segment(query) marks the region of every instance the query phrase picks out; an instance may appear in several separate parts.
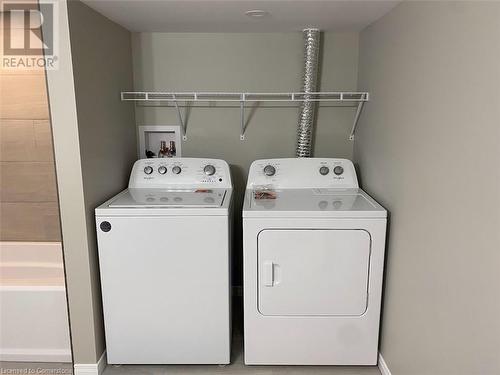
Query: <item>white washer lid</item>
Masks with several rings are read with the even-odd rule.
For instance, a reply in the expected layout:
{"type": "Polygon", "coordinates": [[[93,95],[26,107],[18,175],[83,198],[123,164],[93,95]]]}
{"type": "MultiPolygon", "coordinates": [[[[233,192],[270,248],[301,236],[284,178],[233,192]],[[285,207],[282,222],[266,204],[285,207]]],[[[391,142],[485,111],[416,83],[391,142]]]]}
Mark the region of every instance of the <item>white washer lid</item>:
{"type": "Polygon", "coordinates": [[[255,192],[252,188],[247,190],[243,212],[243,217],[362,217],[383,218],[387,218],[387,211],[367,194],[361,189],[336,189],[283,189],[274,191],[275,199],[255,199],[255,192]]]}
{"type": "Polygon", "coordinates": [[[142,207],[153,208],[165,208],[172,207],[180,208],[184,207],[189,208],[206,208],[221,207],[223,203],[226,193],[226,189],[185,189],[181,188],[177,189],[153,189],[131,188],[119,195],[109,203],[108,207],[113,208],[138,208],[142,207]]]}

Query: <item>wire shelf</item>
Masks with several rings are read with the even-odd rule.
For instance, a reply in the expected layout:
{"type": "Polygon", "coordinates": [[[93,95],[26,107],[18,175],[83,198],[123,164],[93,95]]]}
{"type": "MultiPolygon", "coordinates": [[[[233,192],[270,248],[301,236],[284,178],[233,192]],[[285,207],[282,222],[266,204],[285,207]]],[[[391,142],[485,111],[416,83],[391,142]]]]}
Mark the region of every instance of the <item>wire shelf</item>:
{"type": "Polygon", "coordinates": [[[326,102],[365,102],[369,100],[369,93],[365,92],[310,92],[312,93],[298,92],[264,93],[210,92],[159,92],[137,91],[126,91],[121,93],[121,101],[167,101],[172,102],[176,101],[189,102],[203,101],[240,102],[299,102],[303,101],[326,102]]]}
{"type": "Polygon", "coordinates": [[[245,140],[245,104],[259,102],[327,102],[346,103],[357,107],[357,108],[349,140],[353,140],[358,120],[364,103],[369,101],[369,92],[292,92],[270,93],[234,92],[161,92],[139,91],[125,91],[121,93],[121,100],[124,101],[162,103],[162,102],[171,103],[175,106],[183,134],[183,139],[187,140],[186,129],[186,124],[183,119],[179,106],[179,102],[183,103],[204,102],[214,102],[239,103],[241,114],[241,125],[240,139],[245,140]]]}

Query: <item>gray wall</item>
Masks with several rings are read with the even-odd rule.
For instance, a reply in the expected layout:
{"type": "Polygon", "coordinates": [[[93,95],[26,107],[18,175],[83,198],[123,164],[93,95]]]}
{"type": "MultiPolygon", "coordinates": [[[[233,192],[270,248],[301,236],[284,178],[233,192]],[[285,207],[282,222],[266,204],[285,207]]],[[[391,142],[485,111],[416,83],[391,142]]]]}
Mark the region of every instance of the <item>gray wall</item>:
{"type": "Polygon", "coordinates": [[[393,375],[500,374],[500,167],[500,3],[456,2],[405,2],[361,33],[359,87],[370,91],[372,101],[365,107],[355,143],[355,159],[360,168],[363,187],[375,196],[391,213],[381,341],[381,351],[393,375]]]}
{"type": "Polygon", "coordinates": [[[48,72],[48,85],[54,136],[55,156],[62,222],[62,228],[74,362],[78,364],[95,363],[104,351],[104,337],[95,229],[94,208],[112,195],[125,188],[132,164],[136,157],[136,134],[133,108],[122,105],[118,92],[132,86],[131,33],[77,1],[68,1],[66,13],[64,0],[60,5],[60,66],[58,70],[48,72]]]}
{"type": "MultiPolygon", "coordinates": [[[[296,33],[208,34],[142,33],[133,35],[134,75],[135,90],[192,91],[227,91],[268,92],[301,91],[303,44],[301,32],[296,33]]],[[[238,108],[197,108],[190,109],[188,120],[188,140],[182,144],[183,156],[223,158],[231,164],[236,192],[236,208],[241,205],[240,198],[246,182],[246,173],[252,161],[259,158],[294,157],[298,111],[295,107],[247,109],[248,123],[245,141],[239,141],[240,113],[238,108]]],[[[355,90],[357,83],[358,33],[325,33],[323,37],[323,66],[320,89],[325,91],[355,90]]],[[[314,156],[351,158],[353,144],[348,138],[355,110],[351,107],[337,108],[326,107],[319,109],[314,156]]],[[[136,107],[137,125],[178,125],[175,108],[136,107]]],[[[238,221],[235,227],[235,263],[239,269],[240,226],[238,221]]],[[[235,276],[235,283],[240,284],[239,271],[235,276]]]]}
{"type": "MultiPolygon", "coordinates": [[[[301,91],[303,45],[301,33],[273,34],[260,33],[254,34],[197,34],[142,33],[133,35],[134,73],[135,90],[210,91],[251,91],[264,92],[301,91]]],[[[297,117],[298,111],[293,108],[258,108],[248,124],[246,141],[239,141],[240,114],[238,109],[219,109],[193,108],[189,116],[188,129],[188,141],[183,143],[183,156],[219,157],[224,158],[244,173],[255,158],[294,156],[297,117]]],[[[334,34],[324,34],[322,90],[355,90],[357,82],[358,38],[357,33],[334,34]]],[[[319,112],[315,156],[352,156],[352,142],[347,140],[353,112],[352,108],[322,108],[319,112]]],[[[136,109],[137,125],[178,124],[175,110],[167,108],[141,108],[136,109]]]]}
{"type": "MultiPolygon", "coordinates": [[[[120,99],[119,93],[132,85],[131,36],[130,32],[101,15],[79,1],[69,1],[68,11],[77,112],[86,223],[94,326],[95,348],[97,360],[104,350],[104,338],[95,226],[94,209],[104,201],[127,186],[130,170],[136,158],[136,133],[134,121],[134,109],[123,105],[120,99]]],[[[76,362],[78,362],[78,353],[75,353],[76,362]]]]}

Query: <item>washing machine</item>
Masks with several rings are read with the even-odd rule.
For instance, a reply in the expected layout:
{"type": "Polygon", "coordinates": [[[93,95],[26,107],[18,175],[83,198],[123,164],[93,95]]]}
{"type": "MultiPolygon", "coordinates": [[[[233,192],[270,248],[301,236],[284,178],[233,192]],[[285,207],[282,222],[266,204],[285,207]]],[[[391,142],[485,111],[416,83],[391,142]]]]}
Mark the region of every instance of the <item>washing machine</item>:
{"type": "Polygon", "coordinates": [[[230,312],[230,263],[232,186],[229,165],[223,160],[190,158],[140,159],[134,163],[127,189],[95,209],[107,355],[109,364],[226,364],[230,362],[231,317],[230,312]]]}
{"type": "Polygon", "coordinates": [[[351,161],[343,159],[295,158],[261,160],[255,161],[250,167],[243,211],[244,295],[244,349],[245,363],[249,365],[376,365],[378,356],[378,342],[387,213],[385,209],[358,187],[356,172],[351,161]]]}

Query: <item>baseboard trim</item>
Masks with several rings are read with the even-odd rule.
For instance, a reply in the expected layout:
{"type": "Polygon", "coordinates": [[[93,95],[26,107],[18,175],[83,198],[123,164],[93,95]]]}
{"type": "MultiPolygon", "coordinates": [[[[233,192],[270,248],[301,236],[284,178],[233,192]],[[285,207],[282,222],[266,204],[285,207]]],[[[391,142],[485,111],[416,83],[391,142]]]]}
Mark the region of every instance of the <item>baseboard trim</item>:
{"type": "Polygon", "coordinates": [[[79,364],[75,363],[74,366],[74,375],[101,375],[104,371],[105,368],[107,364],[106,351],[104,351],[97,363],[93,364],[79,364]]]}
{"type": "Polygon", "coordinates": [[[378,367],[382,375],[392,375],[381,353],[379,351],[378,360],[378,367]]]}

